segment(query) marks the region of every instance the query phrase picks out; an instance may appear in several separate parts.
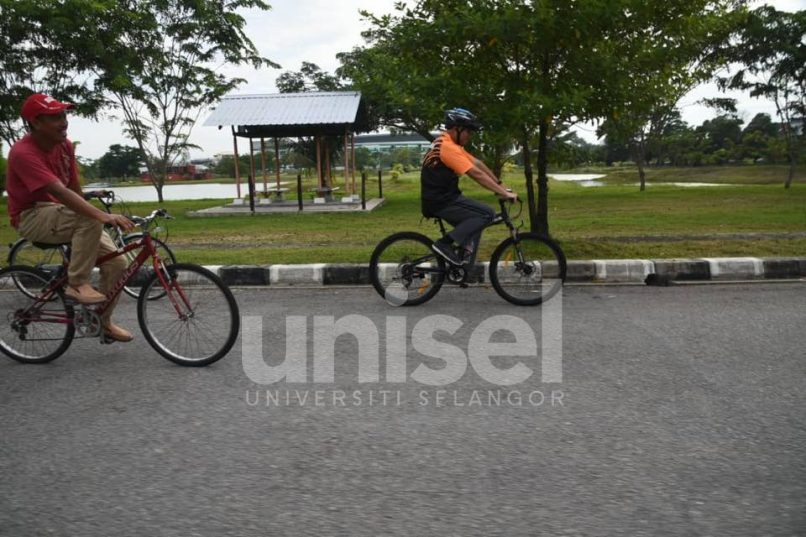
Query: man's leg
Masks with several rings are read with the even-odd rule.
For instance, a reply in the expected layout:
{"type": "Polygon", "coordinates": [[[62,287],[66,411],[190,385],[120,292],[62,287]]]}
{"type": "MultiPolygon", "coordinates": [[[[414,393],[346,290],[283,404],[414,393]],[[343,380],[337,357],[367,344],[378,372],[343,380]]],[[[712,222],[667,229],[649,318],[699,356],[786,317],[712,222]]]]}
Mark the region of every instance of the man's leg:
{"type": "Polygon", "coordinates": [[[465,197],[461,195],[456,201],[434,213],[455,227],[447,236],[458,245],[465,245],[470,239],[477,240],[482,229],[493,220],[495,213],[488,205],[465,197]]]}
{"type": "MultiPolygon", "coordinates": [[[[128,262],[124,256],[117,256],[104,263],[99,266],[100,276],[100,290],[105,294],[109,292],[120,279],[123,273],[128,268],[128,262]]],[[[101,323],[105,336],[116,341],[127,342],[133,340],[133,335],[127,330],[113,323],[111,319],[112,314],[121,295],[119,293],[104,312],[101,318],[101,323]]],[[[101,236],[99,243],[98,254],[99,258],[118,249],[108,234],[104,231],[101,236]]]]}
{"type": "Polygon", "coordinates": [[[100,221],[77,214],[67,207],[60,204],[44,204],[38,203],[33,209],[23,212],[18,230],[21,235],[31,241],[55,244],[71,242],[71,257],[68,273],[68,282],[70,286],[78,288],[89,283],[92,270],[98,255],[99,243],[103,229],[103,225],[100,221]]]}

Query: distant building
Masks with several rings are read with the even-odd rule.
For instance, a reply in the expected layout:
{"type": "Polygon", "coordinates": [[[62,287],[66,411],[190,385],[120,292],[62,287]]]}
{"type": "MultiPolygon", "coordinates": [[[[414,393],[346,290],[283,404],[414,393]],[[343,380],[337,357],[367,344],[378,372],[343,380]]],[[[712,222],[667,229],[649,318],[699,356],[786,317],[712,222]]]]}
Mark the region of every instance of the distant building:
{"type": "MultiPolygon", "coordinates": [[[[431,142],[417,133],[377,133],[375,134],[364,134],[356,136],[356,147],[363,147],[368,149],[372,152],[390,152],[400,148],[407,148],[415,150],[424,154],[427,150],[431,142]]],[[[438,136],[439,132],[435,132],[431,135],[438,136]]]]}
{"type": "MultiPolygon", "coordinates": [[[[208,166],[198,164],[184,164],[168,167],[167,174],[167,181],[196,180],[212,178],[212,174],[208,166]]],[[[151,176],[146,168],[141,168],[141,181],[151,182],[151,176]]]]}

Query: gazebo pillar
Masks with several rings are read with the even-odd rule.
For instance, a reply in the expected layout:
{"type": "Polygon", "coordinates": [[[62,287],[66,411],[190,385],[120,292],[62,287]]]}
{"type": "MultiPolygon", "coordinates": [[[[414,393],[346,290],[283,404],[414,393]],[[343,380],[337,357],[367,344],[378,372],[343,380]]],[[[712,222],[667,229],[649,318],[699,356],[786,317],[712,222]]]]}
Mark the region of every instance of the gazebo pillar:
{"type": "Polygon", "coordinates": [[[279,145],[279,141],[277,137],[274,138],[275,154],[275,165],[276,181],[276,185],[278,192],[281,185],[280,176],[280,166],[279,145]]]}
{"type": "Polygon", "coordinates": [[[240,178],[239,161],[238,147],[237,138],[234,125],[230,128],[232,129],[234,149],[234,164],[236,183],[236,189],[237,197],[241,198],[240,178]]]}
{"type": "Polygon", "coordinates": [[[263,189],[264,194],[267,194],[267,174],[265,152],[265,139],[261,136],[261,163],[262,169],[263,183],[264,191],[263,189]]]}

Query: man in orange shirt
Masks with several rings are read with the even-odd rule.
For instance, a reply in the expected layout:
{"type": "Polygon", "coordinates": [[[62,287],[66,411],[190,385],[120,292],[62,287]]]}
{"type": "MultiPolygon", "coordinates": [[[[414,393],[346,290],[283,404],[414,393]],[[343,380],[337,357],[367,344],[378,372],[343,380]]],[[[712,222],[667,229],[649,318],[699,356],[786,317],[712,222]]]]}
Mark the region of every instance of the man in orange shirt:
{"type": "Polygon", "coordinates": [[[432,245],[434,252],[457,265],[466,263],[470,257],[460,258],[455,252],[454,243],[471,252],[478,243],[482,229],[495,217],[495,212],[487,205],[463,196],[458,186],[459,176],[466,174],[486,189],[493,192],[503,199],[516,200],[518,196],[506,187],[482,161],[476,158],[464,149],[474,132],[481,130],[481,124],[471,112],[461,108],[454,108],[446,111],[444,133],[434,141],[425,156],[421,172],[421,203],[423,216],[441,218],[455,227],[452,231],[432,245]]]}

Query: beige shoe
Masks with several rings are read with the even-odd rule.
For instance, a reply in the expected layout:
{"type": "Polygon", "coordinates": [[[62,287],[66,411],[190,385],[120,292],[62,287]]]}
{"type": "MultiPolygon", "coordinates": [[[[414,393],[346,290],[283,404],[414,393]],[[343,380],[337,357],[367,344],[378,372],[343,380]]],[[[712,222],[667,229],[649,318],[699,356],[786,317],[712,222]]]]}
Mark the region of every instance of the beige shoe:
{"type": "Polygon", "coordinates": [[[105,295],[97,291],[90,284],[83,284],[76,287],[68,285],[65,290],[65,296],[81,304],[97,304],[105,301],[106,299],[105,295]]]}
{"type": "Polygon", "coordinates": [[[103,332],[105,337],[112,340],[120,342],[129,342],[133,340],[133,336],[132,333],[125,329],[112,323],[111,323],[103,327],[103,332]]]}

